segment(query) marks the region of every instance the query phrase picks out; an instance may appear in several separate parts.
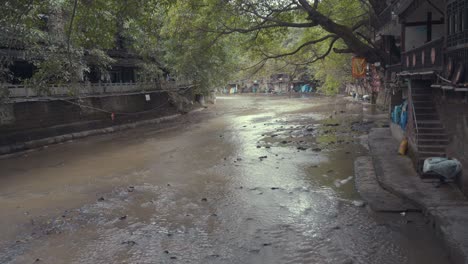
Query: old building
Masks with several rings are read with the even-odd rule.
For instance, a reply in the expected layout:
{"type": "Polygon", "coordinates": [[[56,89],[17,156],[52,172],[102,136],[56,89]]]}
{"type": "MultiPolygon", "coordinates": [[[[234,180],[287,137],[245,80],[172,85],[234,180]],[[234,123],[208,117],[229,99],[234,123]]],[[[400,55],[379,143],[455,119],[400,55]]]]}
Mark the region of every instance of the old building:
{"type": "MultiPolygon", "coordinates": [[[[387,51],[388,57],[385,66],[385,85],[388,91],[392,96],[391,107],[401,103],[406,99],[408,120],[405,134],[409,140],[410,154],[417,168],[420,172],[424,161],[427,157],[447,157],[456,158],[463,164],[464,168],[468,168],[468,81],[467,77],[468,47],[468,0],[400,0],[392,1],[391,5],[380,14],[382,22],[377,34],[376,41],[387,51]]],[[[464,174],[459,180],[459,184],[466,195],[468,192],[468,173],[464,174]]]]}

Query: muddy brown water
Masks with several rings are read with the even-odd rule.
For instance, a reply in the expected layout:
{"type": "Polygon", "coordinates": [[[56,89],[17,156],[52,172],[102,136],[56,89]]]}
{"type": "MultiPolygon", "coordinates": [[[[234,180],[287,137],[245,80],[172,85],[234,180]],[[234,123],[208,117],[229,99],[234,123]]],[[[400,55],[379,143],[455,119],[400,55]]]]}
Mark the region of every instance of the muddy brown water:
{"type": "Polygon", "coordinates": [[[360,140],[371,125],[381,125],[375,109],[368,111],[359,104],[339,98],[290,98],[259,96],[218,97],[217,104],[202,112],[186,115],[177,121],[55,145],[17,158],[0,160],[0,263],[319,263],[449,263],[445,252],[424,218],[418,213],[398,214],[373,213],[366,207],[355,206],[360,199],[354,188],[353,173],[353,158],[367,153],[360,140]]]}

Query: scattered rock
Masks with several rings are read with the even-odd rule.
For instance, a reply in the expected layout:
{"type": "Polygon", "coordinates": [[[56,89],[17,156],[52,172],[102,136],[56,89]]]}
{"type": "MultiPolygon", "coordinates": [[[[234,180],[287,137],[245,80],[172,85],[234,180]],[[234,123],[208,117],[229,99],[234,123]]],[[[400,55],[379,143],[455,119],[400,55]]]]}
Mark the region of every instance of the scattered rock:
{"type": "Polygon", "coordinates": [[[164,251],[165,254],[169,254],[169,251],[167,250],[164,251]]]}
{"type": "Polygon", "coordinates": [[[271,243],[263,243],[263,246],[271,246],[273,244],[271,243]]]}
{"type": "Polygon", "coordinates": [[[280,142],[282,143],[280,144],[287,144],[289,142],[285,140],[284,140],[280,142]]]}
{"type": "Polygon", "coordinates": [[[106,199],[104,197],[100,197],[99,199],[98,197],[98,201],[104,201],[106,199]]]}
{"type": "Polygon", "coordinates": [[[127,189],[128,192],[133,192],[135,188],[134,186],[129,186],[127,189]]]}
{"type": "Polygon", "coordinates": [[[264,159],[269,158],[266,156],[261,156],[258,158],[262,161],[264,159]]]}
{"type": "Polygon", "coordinates": [[[278,187],[271,187],[271,190],[277,190],[281,188],[278,187]]]}
{"type": "Polygon", "coordinates": [[[118,219],[121,220],[125,220],[127,217],[127,215],[123,215],[125,216],[122,216],[118,219]]]}
{"type": "Polygon", "coordinates": [[[129,240],[130,241],[125,241],[120,244],[126,244],[130,246],[133,246],[137,244],[135,241],[129,240]]]}
{"type": "Polygon", "coordinates": [[[320,148],[313,148],[312,151],[316,152],[320,152],[323,150],[320,148]]]}
{"type": "Polygon", "coordinates": [[[307,150],[307,147],[300,146],[296,148],[299,150],[307,150]]]}
{"type": "Polygon", "coordinates": [[[242,161],[242,158],[237,158],[237,161],[242,161]]]}
{"type": "Polygon", "coordinates": [[[201,201],[206,202],[207,202],[207,198],[202,198],[201,201]]]}
{"type": "Polygon", "coordinates": [[[177,257],[175,256],[171,256],[170,259],[177,259],[177,257]]]}
{"type": "Polygon", "coordinates": [[[340,125],[337,123],[331,123],[329,124],[324,124],[324,126],[329,127],[335,127],[340,125]]]}
{"type": "Polygon", "coordinates": [[[261,148],[261,146],[259,145],[255,146],[258,148],[261,148]]]}
{"type": "Polygon", "coordinates": [[[353,205],[357,207],[361,207],[365,206],[365,202],[360,200],[354,200],[352,203],[353,205]]]}
{"type": "Polygon", "coordinates": [[[42,260],[40,258],[36,258],[35,262],[40,262],[42,260]]]}

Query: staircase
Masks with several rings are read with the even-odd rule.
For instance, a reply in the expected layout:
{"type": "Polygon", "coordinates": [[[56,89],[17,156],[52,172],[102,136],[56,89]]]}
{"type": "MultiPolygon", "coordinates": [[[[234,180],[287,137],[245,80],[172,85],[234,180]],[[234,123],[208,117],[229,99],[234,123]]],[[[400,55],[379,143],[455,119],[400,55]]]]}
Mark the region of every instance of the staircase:
{"type": "Polygon", "coordinates": [[[446,157],[446,147],[449,142],[445,129],[437,113],[432,97],[432,90],[425,87],[421,87],[419,88],[412,88],[411,93],[414,110],[413,114],[415,123],[415,138],[417,147],[416,166],[418,171],[422,177],[431,177],[434,175],[422,175],[422,169],[425,159],[431,157],[446,157]]]}

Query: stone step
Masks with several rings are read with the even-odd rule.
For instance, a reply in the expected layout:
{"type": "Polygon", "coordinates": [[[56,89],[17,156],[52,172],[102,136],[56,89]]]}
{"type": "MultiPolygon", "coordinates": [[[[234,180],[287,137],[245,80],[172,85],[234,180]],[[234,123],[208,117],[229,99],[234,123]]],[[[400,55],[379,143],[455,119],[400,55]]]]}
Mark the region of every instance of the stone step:
{"type": "Polygon", "coordinates": [[[419,132],[418,137],[420,139],[425,139],[432,140],[443,139],[448,140],[448,136],[445,133],[443,128],[419,128],[418,131],[419,132]]]}
{"type": "Polygon", "coordinates": [[[413,94],[412,96],[413,102],[420,101],[428,101],[432,102],[432,97],[431,95],[421,94],[413,94]]]}
{"type": "Polygon", "coordinates": [[[441,145],[446,146],[449,142],[448,138],[444,137],[445,138],[432,138],[428,139],[426,138],[422,138],[418,137],[418,144],[423,145],[441,145]]]}
{"type": "Polygon", "coordinates": [[[438,121],[439,119],[437,113],[420,113],[416,112],[416,120],[421,121],[431,120],[438,121]]]}
{"type": "Polygon", "coordinates": [[[434,107],[434,105],[432,101],[413,101],[413,106],[414,104],[415,108],[420,107],[434,107]]]}
{"type": "Polygon", "coordinates": [[[432,93],[428,93],[423,91],[413,91],[412,96],[432,96],[432,93]]]}
{"type": "Polygon", "coordinates": [[[412,88],[412,92],[413,94],[416,93],[421,93],[432,94],[432,90],[433,92],[432,88],[428,89],[430,88],[412,88]]]}
{"type": "Polygon", "coordinates": [[[417,122],[418,128],[443,128],[443,127],[442,123],[438,120],[418,120],[417,122]]]}
{"type": "Polygon", "coordinates": [[[432,157],[446,157],[446,153],[445,152],[435,151],[419,151],[418,154],[419,159],[424,159],[432,157]]]}
{"type": "Polygon", "coordinates": [[[422,108],[416,107],[414,108],[414,112],[416,112],[416,115],[421,114],[431,114],[436,115],[438,114],[436,109],[431,107],[432,108],[426,107],[422,108]]]}
{"type": "Polygon", "coordinates": [[[423,107],[419,106],[415,106],[414,108],[416,113],[437,113],[437,111],[435,107],[433,106],[425,106],[423,107]]]}
{"type": "Polygon", "coordinates": [[[431,152],[444,153],[445,151],[445,145],[418,145],[418,151],[423,152],[431,152]]]}

